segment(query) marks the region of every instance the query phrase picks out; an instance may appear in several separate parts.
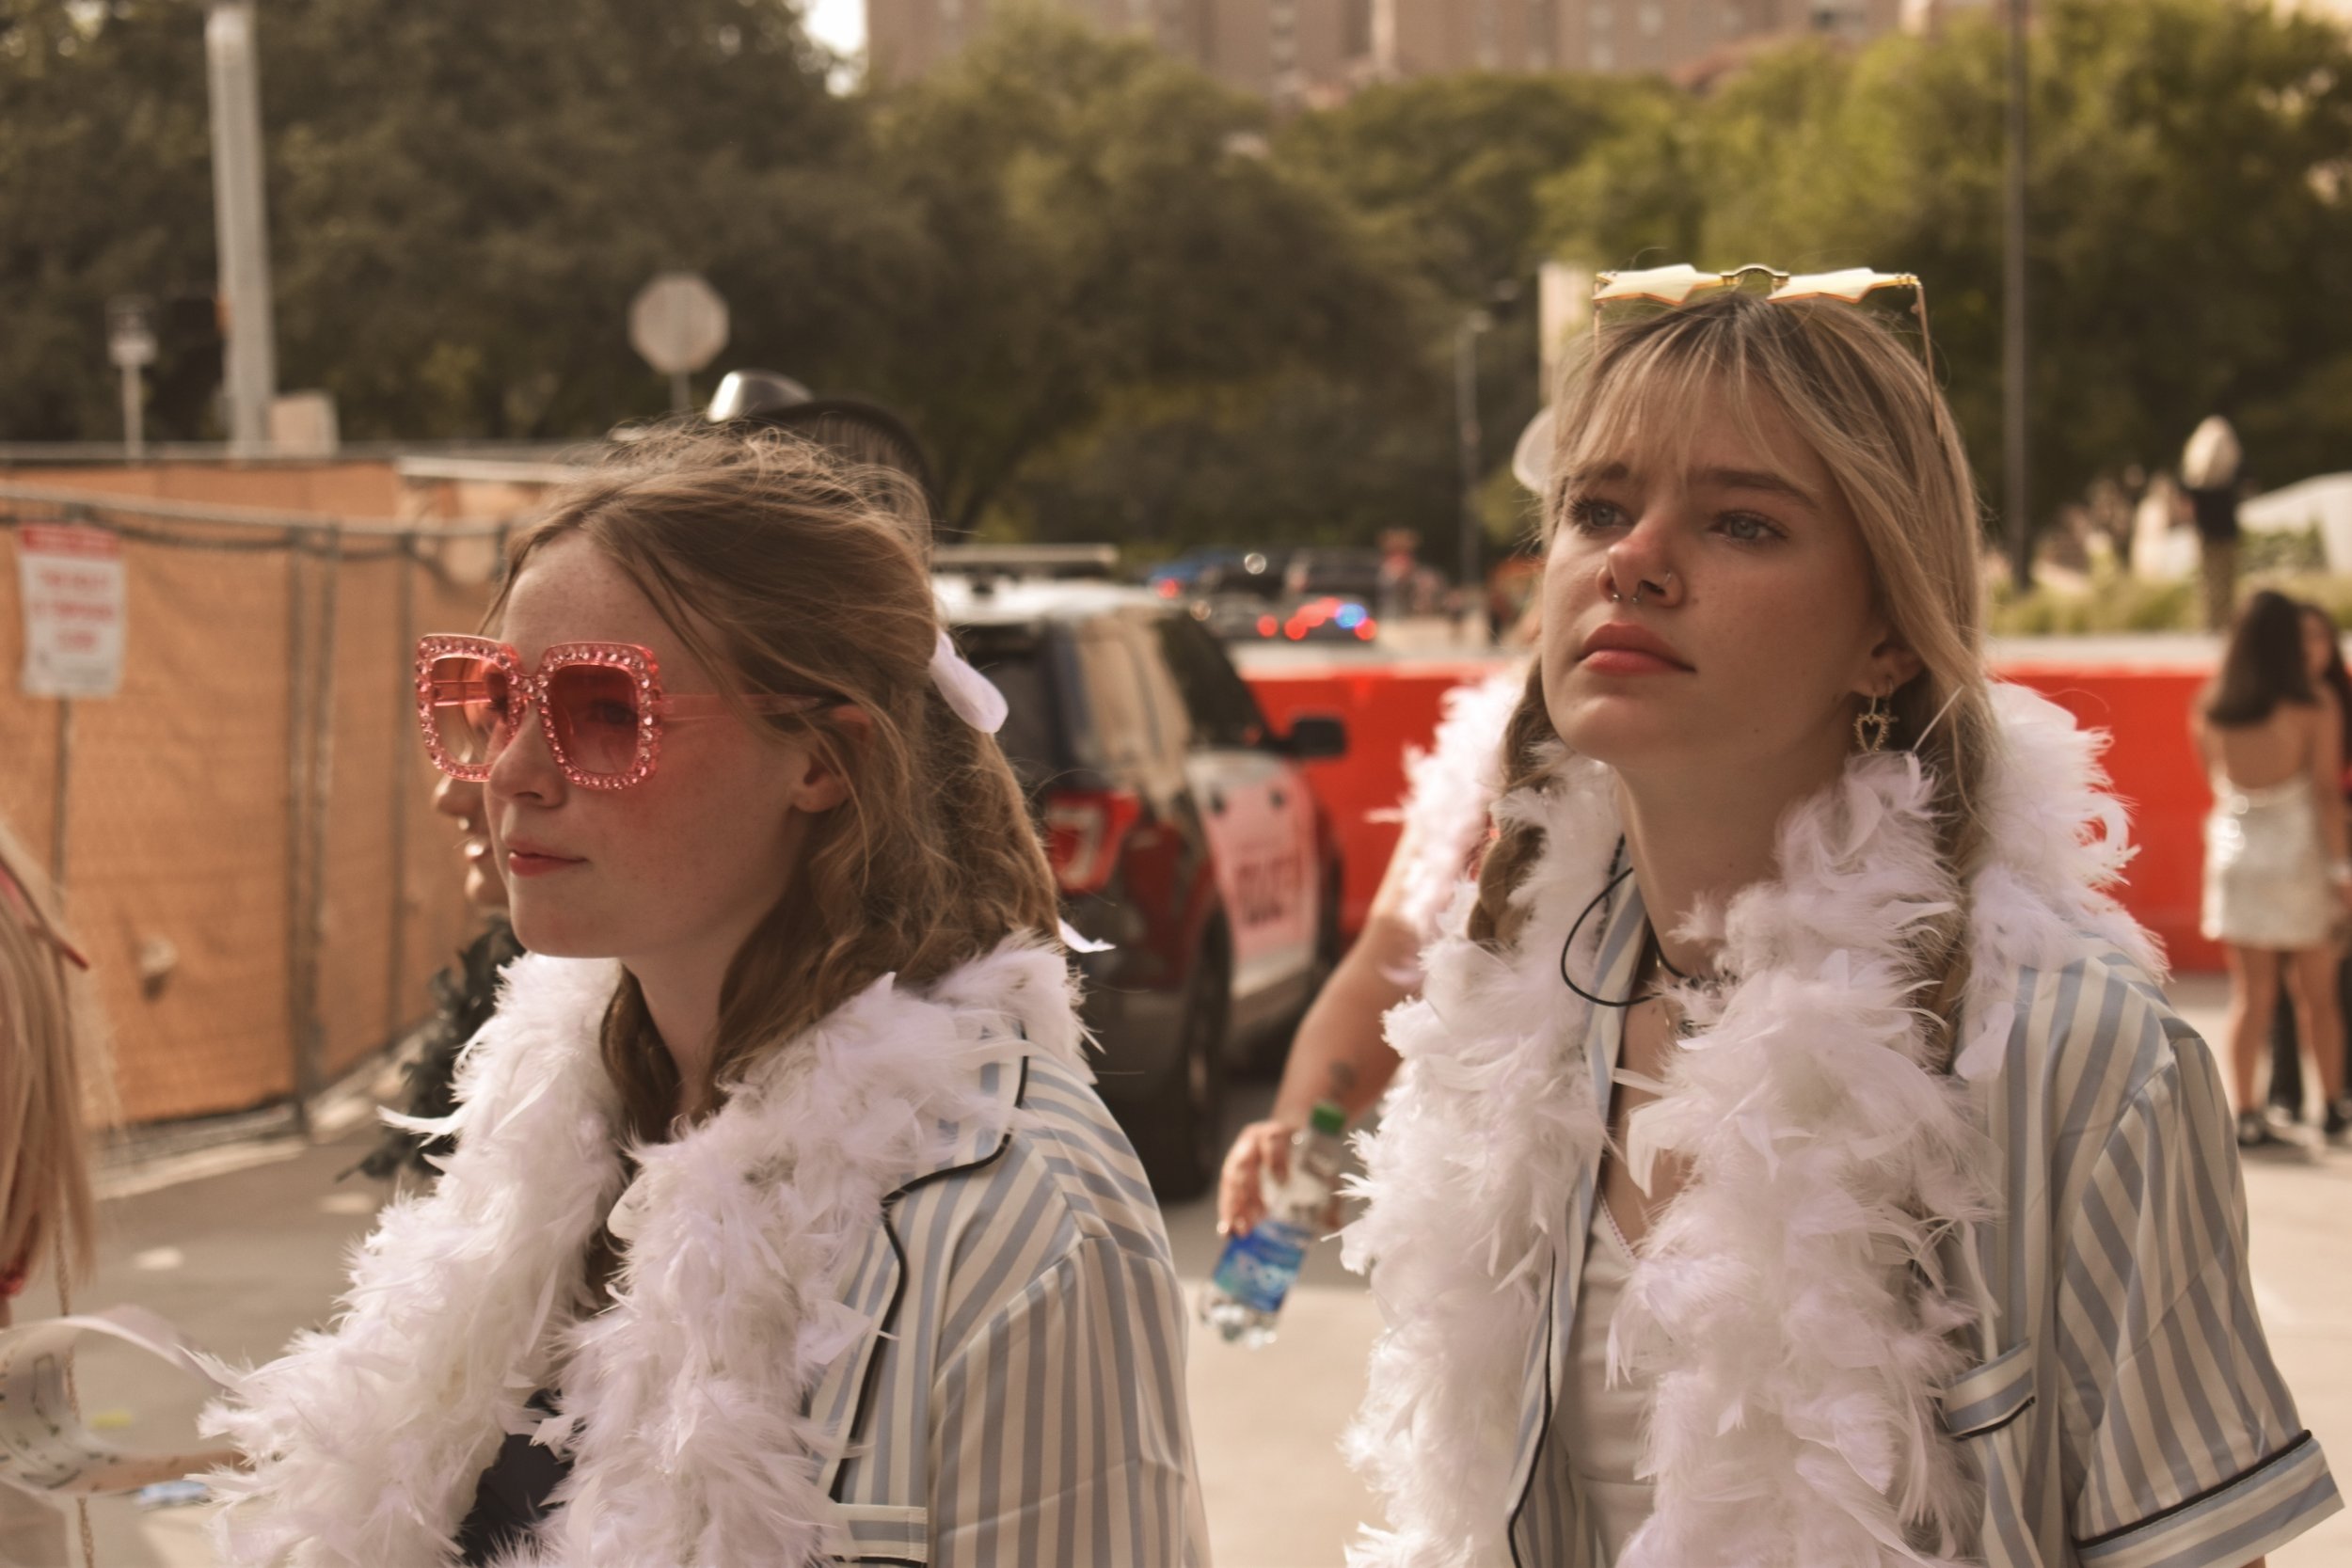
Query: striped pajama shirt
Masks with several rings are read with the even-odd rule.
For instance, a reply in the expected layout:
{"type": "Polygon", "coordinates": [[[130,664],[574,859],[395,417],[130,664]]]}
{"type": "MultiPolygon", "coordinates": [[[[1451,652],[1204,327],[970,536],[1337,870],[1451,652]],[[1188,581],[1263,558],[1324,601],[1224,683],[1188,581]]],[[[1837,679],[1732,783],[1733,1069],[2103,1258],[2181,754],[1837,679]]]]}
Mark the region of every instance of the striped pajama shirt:
{"type": "Polygon", "coordinates": [[[957,1137],[954,1152],[901,1187],[840,1287],[840,1299],[879,1328],[833,1364],[808,1406],[828,1434],[822,1476],[839,1512],[830,1549],[841,1561],[957,1568],[1203,1568],[1209,1559],[1184,1396],[1184,1302],[1157,1207],[1133,1151],[1090,1086],[1070,1067],[1036,1054],[1012,1067],[981,1069],[983,1091],[1016,1108],[1009,1133],[977,1128],[957,1137]]]}
{"type": "MultiPolygon", "coordinates": [[[[2210,1051],[2127,957],[2086,942],[2083,957],[2060,969],[2020,976],[2016,1021],[2001,1069],[1976,1086],[1979,1112],[2001,1153],[1998,1217],[1970,1228],[1950,1276],[1980,1279],[1974,1368],[1945,1388],[1946,1427],[1969,1450],[1985,1488],[1978,1551],[1989,1568],[2240,1568],[2342,1507],[2335,1484],[2271,1358],[2256,1311],[2249,1269],[2245,1205],[2229,1109],[2210,1051]]],[[[1522,1387],[1517,1477],[1523,1477],[1510,1537],[1516,1568],[1589,1568],[1601,1559],[1581,1527],[1572,1457],[1563,1452],[1549,1422],[1598,1182],[1588,1168],[1565,1229],[1552,1284],[1548,1342],[1532,1345],[1522,1387]]],[[[1621,994],[1632,981],[1644,922],[1638,889],[1629,880],[1601,940],[1601,994],[1621,994]]],[[[1606,1104],[1623,1015],[1597,1007],[1585,1045],[1595,1091],[1606,1104]]]]}

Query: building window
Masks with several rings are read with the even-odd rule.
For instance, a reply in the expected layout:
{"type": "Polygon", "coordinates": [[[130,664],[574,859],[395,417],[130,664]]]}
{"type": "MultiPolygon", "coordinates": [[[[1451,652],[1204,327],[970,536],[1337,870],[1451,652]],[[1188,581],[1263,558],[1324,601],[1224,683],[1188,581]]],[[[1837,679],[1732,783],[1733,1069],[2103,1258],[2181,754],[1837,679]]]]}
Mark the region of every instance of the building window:
{"type": "Polygon", "coordinates": [[[1590,67],[1594,71],[1606,72],[1615,69],[1616,61],[1613,46],[1606,40],[1597,40],[1592,43],[1590,54],[1590,67]]]}
{"type": "Polygon", "coordinates": [[[1638,20],[1641,32],[1645,36],[1655,37],[1662,31],[1664,24],[1664,7],[1652,1],[1639,6],[1638,20]]]}
{"type": "Polygon", "coordinates": [[[1590,7],[1588,14],[1588,25],[1594,34],[1604,34],[1611,31],[1613,25],[1613,16],[1612,7],[1605,4],[1597,4],[1590,7]]]}

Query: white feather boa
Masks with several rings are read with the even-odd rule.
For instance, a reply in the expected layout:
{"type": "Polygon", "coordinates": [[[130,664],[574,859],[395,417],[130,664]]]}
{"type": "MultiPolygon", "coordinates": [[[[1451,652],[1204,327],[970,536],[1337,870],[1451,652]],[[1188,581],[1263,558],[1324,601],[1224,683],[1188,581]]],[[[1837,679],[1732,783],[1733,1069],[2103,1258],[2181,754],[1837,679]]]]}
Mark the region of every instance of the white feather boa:
{"type": "Polygon", "coordinates": [[[1498,740],[1527,685],[1528,666],[1521,660],[1479,680],[1453,688],[1441,697],[1441,716],[1428,751],[1409,748],[1406,759],[1407,793],[1401,809],[1374,815],[1375,818],[1402,821],[1398,853],[1407,855],[1398,912],[1425,942],[1438,936],[1443,915],[1488,828],[1488,809],[1500,789],[1502,760],[1498,740]]]}
{"type": "MultiPolygon", "coordinates": [[[[1686,996],[1698,1025],[1629,1136],[1634,1163],[1669,1151],[1688,1162],[1687,1184],[1645,1241],[1612,1329],[1612,1357],[1650,1383],[1645,1467],[1656,1479],[1656,1513],[1628,1544],[1620,1568],[1842,1568],[1944,1560],[1977,1530],[1977,1487],[1939,1424],[1938,1391],[1963,1361],[1956,1342],[1972,1311],[1940,1268],[1955,1227],[1989,1217],[1988,1150],[1970,1100],[2002,1060],[2021,969],[2063,964],[2096,941],[2114,942],[2156,974],[2153,944],[2104,892],[2129,855],[2121,808],[2104,792],[2095,737],[2038,696],[2006,686],[1994,691],[2004,742],[1981,799],[1994,856],[1969,886],[1971,971],[1954,1077],[1930,1061],[1901,945],[1906,929],[1956,895],[1935,851],[1929,783],[1907,754],[1856,758],[1841,784],[1793,812],[1781,829],[1777,880],[1744,891],[1721,916],[1724,969],[1739,977],[1716,1005],[1686,996]]],[[[1571,1206],[1606,1137],[1584,1048],[1589,1009],[1564,988],[1557,969],[1569,925],[1600,889],[1618,834],[1610,773],[1565,756],[1542,784],[1497,802],[1497,818],[1540,825],[1546,847],[1516,895],[1528,922],[1513,948],[1491,954],[1464,937],[1467,888],[1428,956],[1426,995],[1391,1015],[1389,1035],[1406,1064],[1377,1132],[1362,1140],[1370,1208],[1345,1235],[1349,1265],[1368,1270],[1387,1323],[1349,1451],[1386,1500],[1391,1528],[1369,1533],[1349,1558],[1356,1568],[1459,1568],[1506,1560],[1522,1376],[1571,1206]]],[[[1589,928],[1567,961],[1591,974],[1599,932],[1589,928]]]]}
{"type": "Polygon", "coordinates": [[[509,970],[500,1011],[465,1056],[453,1129],[458,1146],[434,1193],[392,1205],[359,1251],[340,1323],[236,1382],[234,1397],[206,1412],[206,1431],[233,1439],[254,1469],[209,1478],[229,1503],[215,1531],[224,1562],[421,1568],[455,1561],[452,1540],[504,1433],[538,1430],[575,1459],[558,1510],[532,1546],[504,1560],[520,1565],[799,1564],[816,1559],[831,1506],[818,1486],[811,1424],[799,1414],[809,1387],[865,1324],[834,1298],[840,1272],[879,1222],[885,1195],[949,1154],[942,1124],[1004,1116],[978,1089],[979,1068],[1037,1053],[1076,1061],[1081,1035],[1060,956],[1015,940],[917,992],[882,979],[765,1060],[716,1117],[675,1141],[640,1150],[645,1200],[612,1307],[584,1317],[584,1251],[623,1186],[611,1087],[597,1057],[596,1031],[618,972],[611,963],[524,958],[509,970]],[[561,1379],[561,1418],[536,1424],[524,1408],[533,1390],[561,1379]]]}

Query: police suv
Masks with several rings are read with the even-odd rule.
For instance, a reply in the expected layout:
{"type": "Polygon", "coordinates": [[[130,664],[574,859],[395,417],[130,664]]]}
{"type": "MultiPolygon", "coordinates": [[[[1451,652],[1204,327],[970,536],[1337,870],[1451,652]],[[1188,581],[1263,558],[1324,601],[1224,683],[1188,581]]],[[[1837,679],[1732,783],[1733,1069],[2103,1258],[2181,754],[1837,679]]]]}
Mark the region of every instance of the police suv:
{"type": "Polygon", "coordinates": [[[1005,694],[1011,711],[999,737],[1039,816],[1070,925],[1109,949],[1078,957],[1088,980],[1083,1014],[1104,1049],[1096,1066],[1101,1092],[1129,1134],[1163,1198],[1192,1197],[1209,1185],[1222,1154],[1220,1117],[1224,1080],[1245,1053],[1294,1025],[1337,957],[1340,864],[1335,837],[1298,765],[1344,753],[1345,729],[1337,718],[1298,718],[1286,735],[1274,733],[1217,640],[1188,609],[1147,591],[1070,574],[1103,569],[1108,552],[974,546],[942,548],[936,589],[960,646],[1005,694]]]}

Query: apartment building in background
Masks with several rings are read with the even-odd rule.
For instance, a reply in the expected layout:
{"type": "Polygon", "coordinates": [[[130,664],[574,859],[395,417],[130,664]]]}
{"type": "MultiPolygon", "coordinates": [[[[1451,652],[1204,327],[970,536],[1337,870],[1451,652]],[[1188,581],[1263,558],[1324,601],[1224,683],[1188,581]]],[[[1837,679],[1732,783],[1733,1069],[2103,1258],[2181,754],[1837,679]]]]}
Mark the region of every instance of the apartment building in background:
{"type": "MultiPolygon", "coordinates": [[[[1647,72],[1703,79],[1755,47],[1804,34],[1828,35],[1858,42],[1901,27],[1925,25],[1953,0],[1058,0],[1063,8],[1107,30],[1142,35],[1231,86],[1265,96],[1281,107],[1327,106],[1368,83],[1465,71],[1647,72]]],[[[913,80],[957,52],[988,24],[992,0],[866,0],[868,67],[879,82],[913,80]]]]}

